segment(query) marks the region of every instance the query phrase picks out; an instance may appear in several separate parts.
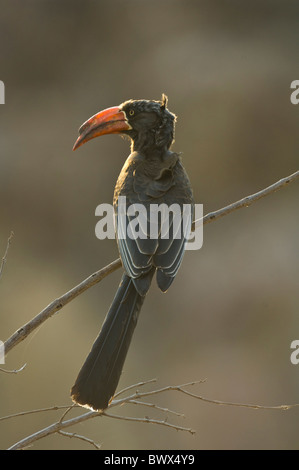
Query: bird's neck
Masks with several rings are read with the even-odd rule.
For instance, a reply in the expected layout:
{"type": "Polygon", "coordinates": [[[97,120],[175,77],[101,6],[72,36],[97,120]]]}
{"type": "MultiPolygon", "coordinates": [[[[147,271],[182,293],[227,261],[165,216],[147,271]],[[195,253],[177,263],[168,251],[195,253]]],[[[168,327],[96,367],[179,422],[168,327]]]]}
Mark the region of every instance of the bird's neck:
{"type": "Polygon", "coordinates": [[[157,133],[153,130],[148,130],[143,132],[139,132],[132,140],[131,149],[132,152],[137,152],[143,155],[149,159],[163,159],[168,152],[172,142],[172,138],[162,140],[157,139],[157,133]]]}

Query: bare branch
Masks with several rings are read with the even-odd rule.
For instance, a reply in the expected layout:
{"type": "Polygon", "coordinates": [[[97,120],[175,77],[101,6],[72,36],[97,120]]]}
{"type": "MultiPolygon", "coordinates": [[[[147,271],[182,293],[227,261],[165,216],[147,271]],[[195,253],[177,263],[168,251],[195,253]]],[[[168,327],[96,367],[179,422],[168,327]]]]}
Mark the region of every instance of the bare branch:
{"type": "Polygon", "coordinates": [[[12,374],[16,374],[24,370],[27,364],[26,363],[18,369],[10,370],[5,369],[1,368],[0,369],[1,372],[12,374]]]}
{"type": "MultiPolygon", "coordinates": [[[[66,413],[63,414],[59,421],[62,421],[65,416],[70,410],[74,408],[78,408],[82,409],[82,407],[76,404],[72,404],[74,405],[63,405],[57,406],[57,405],[50,407],[42,408],[33,410],[25,411],[20,412],[9,415],[2,417],[0,417],[0,421],[17,417],[25,415],[38,413],[48,411],[66,410],[66,413]]],[[[149,380],[140,382],[136,384],[131,385],[119,391],[114,397],[124,393],[129,390],[133,388],[140,387],[144,386],[150,383],[156,382],[156,379],[151,379],[149,380]]]]}
{"type": "Polygon", "coordinates": [[[299,407],[299,404],[283,405],[272,406],[262,405],[251,404],[241,403],[227,402],[205,398],[202,396],[197,395],[187,391],[180,387],[176,390],[178,390],[187,395],[205,402],[218,405],[227,406],[240,407],[252,409],[273,410],[280,410],[284,411],[297,407],[299,407]]]}
{"type": "Polygon", "coordinates": [[[55,411],[63,409],[69,409],[70,407],[70,405],[63,405],[57,406],[58,405],[55,406],[44,408],[20,412],[9,415],[2,417],[0,417],[0,421],[22,416],[32,414],[48,411],[55,411]]]}
{"type": "Polygon", "coordinates": [[[185,415],[183,413],[179,413],[175,411],[171,410],[167,408],[161,407],[155,404],[151,403],[144,402],[136,400],[130,400],[130,404],[134,404],[148,407],[153,408],[157,410],[161,411],[167,414],[169,413],[180,417],[184,417],[185,419],[185,415]]]}
{"type": "Polygon", "coordinates": [[[61,422],[59,421],[21,440],[9,448],[8,450],[17,450],[22,449],[29,446],[34,442],[50,435],[58,432],[65,428],[81,423],[87,420],[100,415],[101,413],[90,411],[84,414],[77,417],[61,422]]]}
{"type": "Polygon", "coordinates": [[[66,409],[59,420],[59,422],[63,422],[63,420],[68,413],[74,408],[78,406],[79,405],[77,405],[74,403],[66,409]]]}
{"type": "Polygon", "coordinates": [[[181,391],[181,388],[184,387],[191,386],[204,383],[206,382],[206,379],[201,379],[203,380],[194,381],[183,384],[179,386],[168,386],[158,389],[145,392],[141,392],[138,390],[133,394],[124,398],[116,400],[115,398],[111,403],[110,402],[109,408],[116,406],[121,405],[124,403],[130,403],[132,399],[134,402],[134,400],[162,393],[169,391],[175,390],[176,391],[181,391]]]}
{"type": "Polygon", "coordinates": [[[180,392],[189,396],[211,404],[221,405],[225,406],[242,407],[253,409],[276,410],[280,410],[285,411],[299,406],[299,404],[285,404],[273,406],[263,405],[249,404],[229,402],[222,401],[209,399],[199,395],[194,394],[186,390],[185,391],[185,387],[203,383],[207,380],[206,379],[187,383],[177,386],[168,386],[158,389],[146,392],[142,392],[136,391],[134,394],[123,399],[115,400],[112,401],[109,407],[110,408],[114,406],[122,405],[124,403],[129,403],[134,402],[136,398],[141,399],[150,396],[167,392],[168,391],[176,391],[180,392]]]}
{"type": "MultiPolygon", "coordinates": [[[[133,404],[143,406],[149,406],[165,413],[169,412],[177,414],[169,410],[150,403],[146,403],[138,400],[143,398],[170,391],[174,391],[182,393],[199,400],[212,404],[227,406],[242,407],[251,409],[274,410],[284,411],[299,406],[299,404],[271,406],[227,402],[208,399],[185,390],[186,386],[191,386],[205,382],[205,380],[201,380],[173,386],[168,386],[158,389],[143,392],[137,391],[133,394],[122,399],[114,400],[110,403],[107,410],[100,412],[90,411],[71,419],[63,420],[66,414],[72,407],[59,407],[62,408],[67,408],[61,419],[53,424],[23,439],[11,446],[8,450],[14,450],[23,449],[37,441],[52,434],[59,433],[64,429],[96,417],[102,416],[129,421],[146,423],[166,426],[178,430],[187,432],[194,434],[194,430],[174,424],[168,422],[166,418],[162,420],[149,418],[149,417],[140,418],[116,415],[109,412],[111,408],[125,404],[133,404]]],[[[89,439],[82,436],[82,440],[85,440],[91,443],[89,439]]],[[[143,386],[149,382],[143,382],[137,385],[143,386]]],[[[70,434],[69,437],[76,437],[77,435],[70,434]]],[[[43,410],[34,410],[35,413],[43,410]]],[[[51,409],[45,409],[46,412],[51,409]]],[[[9,417],[14,417],[14,414],[9,417]]]]}
{"type": "MultiPolygon", "coordinates": [[[[262,190],[254,194],[248,196],[223,208],[216,211],[210,213],[203,217],[203,224],[206,224],[216,220],[232,212],[241,208],[249,206],[260,199],[269,195],[281,189],[290,183],[295,181],[299,176],[299,170],[294,173],[282,179],[262,190]]],[[[193,229],[201,219],[199,219],[193,222],[193,229]]]]}
{"type": "Polygon", "coordinates": [[[194,435],[196,431],[189,428],[184,427],[169,423],[165,420],[160,420],[152,419],[148,417],[140,418],[123,416],[119,415],[114,415],[109,413],[103,412],[103,416],[117,419],[122,420],[132,421],[142,423],[147,423],[161,425],[173,428],[174,429],[181,431],[185,431],[190,433],[194,435]]]}
{"type": "Polygon", "coordinates": [[[63,307],[79,295],[102,280],[104,278],[120,267],[122,262],[118,259],[91,275],[86,279],[66,293],[52,302],[31,320],[16,331],[4,344],[5,351],[6,355],[15,346],[23,340],[46,320],[52,316],[63,307]]]}
{"type": "Polygon", "coordinates": [[[158,380],[154,378],[149,380],[140,382],[129,386],[121,390],[115,394],[113,398],[115,399],[118,396],[134,388],[146,385],[147,384],[152,383],[157,381],[158,380]]]}
{"type": "Polygon", "coordinates": [[[10,245],[14,235],[13,231],[11,231],[10,235],[7,241],[7,244],[5,252],[0,265],[0,278],[1,278],[5,263],[6,263],[9,249],[10,245]]]}
{"type": "Polygon", "coordinates": [[[101,448],[101,444],[98,444],[94,441],[93,440],[81,435],[79,435],[75,433],[70,433],[63,431],[59,430],[58,433],[64,436],[71,438],[76,438],[83,441],[87,442],[92,445],[97,449],[95,450],[100,450],[101,448]]]}
{"type": "Polygon", "coordinates": [[[154,393],[142,394],[144,393],[139,394],[139,399],[150,394],[154,394],[163,392],[169,390],[175,390],[183,393],[189,396],[211,404],[221,405],[224,406],[243,407],[251,409],[275,410],[281,410],[285,411],[295,407],[299,407],[299,404],[284,405],[270,406],[264,405],[248,404],[244,403],[228,402],[222,401],[209,399],[192,393],[182,388],[186,385],[180,386],[171,386],[152,392],[154,393]]]}
{"type": "MultiPolygon", "coordinates": [[[[122,266],[121,260],[119,258],[100,270],[92,274],[86,279],[66,293],[52,302],[35,317],[19,329],[6,341],[4,346],[6,354],[15,346],[23,340],[41,324],[74,299],[88,289],[98,283],[107,276],[122,266]]],[[[262,198],[282,188],[294,181],[299,177],[299,170],[291,175],[284,178],[264,189],[256,193],[246,197],[217,211],[212,212],[204,216],[202,220],[203,225],[216,220],[234,211],[243,207],[247,207],[262,198]]],[[[193,224],[193,229],[199,221],[199,220],[196,220],[193,224]]]]}

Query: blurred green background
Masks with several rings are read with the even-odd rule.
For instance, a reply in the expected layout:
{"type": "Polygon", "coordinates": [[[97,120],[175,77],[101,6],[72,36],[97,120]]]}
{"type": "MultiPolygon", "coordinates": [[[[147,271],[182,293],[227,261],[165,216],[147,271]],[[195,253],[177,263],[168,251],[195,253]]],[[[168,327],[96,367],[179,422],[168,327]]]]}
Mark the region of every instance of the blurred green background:
{"type": "MultiPolygon", "coordinates": [[[[11,229],[15,234],[0,284],[0,337],[3,341],[57,297],[119,256],[114,240],[99,241],[94,235],[96,205],[112,201],[114,183],[129,151],[128,143],[116,136],[104,136],[72,153],[78,127],[95,112],[132,98],[159,99],[163,91],[169,98],[169,109],[178,115],[174,150],[183,152],[183,161],[192,182],[196,203],[203,203],[205,213],[253,193],[298,169],[299,142],[298,137],[299,107],[290,103],[290,83],[299,77],[299,6],[297,1],[256,0],[156,1],[106,1],[10,0],[0,2],[0,79],[5,82],[6,104],[0,106],[0,254],[2,258],[11,229]]],[[[290,342],[299,338],[298,261],[298,183],[205,227],[203,249],[186,253],[182,267],[172,288],[163,296],[154,284],[144,305],[118,389],[140,381],[158,377],[157,388],[207,378],[207,382],[191,389],[196,393],[215,400],[270,405],[299,402],[299,367],[290,363],[290,342]]],[[[154,399],[157,404],[185,414],[185,419],[169,415],[169,421],[197,430],[195,436],[158,426],[101,418],[68,429],[103,443],[103,449],[298,449],[299,409],[283,411],[253,410],[207,404],[171,391],[154,399]]],[[[0,374],[0,416],[26,410],[71,403],[68,393],[106,314],[121,277],[120,269],[68,305],[10,353],[4,366],[12,370],[28,363],[22,374],[0,374]]],[[[0,422],[0,445],[2,449],[58,419],[62,413],[47,412],[0,422]]],[[[34,449],[89,449],[85,442],[53,435],[35,444],[34,449]]],[[[164,418],[156,411],[127,405],[117,412],[129,416],[164,418]]]]}

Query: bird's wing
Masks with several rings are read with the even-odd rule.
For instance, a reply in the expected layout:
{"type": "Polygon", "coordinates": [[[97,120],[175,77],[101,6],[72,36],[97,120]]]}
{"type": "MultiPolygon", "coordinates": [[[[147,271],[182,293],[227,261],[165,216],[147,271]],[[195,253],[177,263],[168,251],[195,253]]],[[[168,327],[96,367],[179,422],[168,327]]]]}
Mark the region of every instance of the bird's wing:
{"type": "Polygon", "coordinates": [[[119,251],[124,268],[128,275],[135,280],[136,289],[141,283],[140,292],[148,288],[154,271],[158,268],[157,279],[159,287],[163,291],[167,290],[174,278],[182,262],[186,240],[190,231],[193,213],[193,202],[188,178],[179,160],[175,165],[157,170],[157,174],[155,178],[143,172],[142,166],[127,174],[115,199],[116,231],[119,251]],[[185,205],[192,207],[188,214],[184,213],[185,205]],[[119,196],[126,197],[122,200],[119,196]]]}

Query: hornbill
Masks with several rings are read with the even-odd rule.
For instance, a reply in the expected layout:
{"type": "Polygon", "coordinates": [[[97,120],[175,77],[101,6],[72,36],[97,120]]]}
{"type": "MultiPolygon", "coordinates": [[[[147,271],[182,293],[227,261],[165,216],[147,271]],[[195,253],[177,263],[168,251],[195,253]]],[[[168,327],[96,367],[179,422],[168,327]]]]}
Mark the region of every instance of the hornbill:
{"type": "Polygon", "coordinates": [[[173,141],[176,116],[167,109],[167,98],[163,93],[161,101],[143,100],[129,100],[118,106],[106,109],[96,114],[86,121],[79,129],[79,136],[74,146],[74,150],[90,139],[107,134],[124,134],[131,139],[131,154],[127,159],[118,178],[114,192],[113,204],[116,217],[116,237],[124,271],[120,284],[100,332],[94,343],[90,352],[79,373],[71,392],[73,401],[83,406],[96,410],[103,410],[107,407],[116,390],[140,310],[155,273],[158,286],[162,292],[166,291],[173,281],[182,262],[187,237],[185,232],[178,236],[174,225],[174,217],[169,210],[168,215],[171,227],[167,236],[162,233],[162,226],[165,220],[160,212],[158,222],[157,237],[149,237],[149,231],[145,230],[145,236],[136,237],[122,236],[132,221],[132,214],[127,210],[119,228],[120,196],[125,196],[126,208],[133,205],[142,204],[150,215],[152,207],[171,207],[174,203],[182,209],[179,221],[183,221],[183,210],[187,205],[191,209],[187,215],[189,232],[193,215],[194,205],[191,185],[178,154],[169,150],[173,141]]]}

